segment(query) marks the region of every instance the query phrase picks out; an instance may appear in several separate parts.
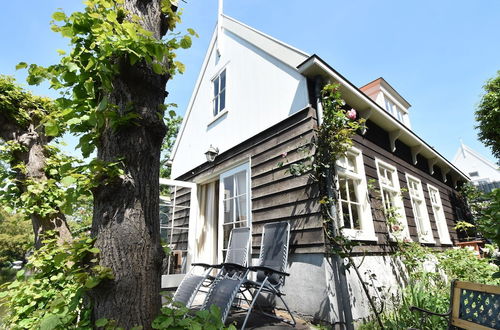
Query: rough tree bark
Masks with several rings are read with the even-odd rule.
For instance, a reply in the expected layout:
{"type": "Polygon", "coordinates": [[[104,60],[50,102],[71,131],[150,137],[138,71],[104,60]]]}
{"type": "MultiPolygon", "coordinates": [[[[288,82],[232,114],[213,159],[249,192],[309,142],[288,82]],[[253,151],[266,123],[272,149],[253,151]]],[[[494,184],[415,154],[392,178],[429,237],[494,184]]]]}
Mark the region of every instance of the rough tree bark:
{"type": "MultiPolygon", "coordinates": [[[[116,110],[120,115],[133,110],[140,118],[126,127],[114,128],[107,124],[100,136],[98,148],[98,158],[104,161],[115,161],[121,157],[124,165],[125,174],[107,185],[101,185],[94,190],[94,212],[92,233],[96,238],[96,245],[100,250],[100,264],[111,268],[115,279],[102,282],[91,293],[94,305],[93,312],[94,320],[104,318],[116,320],[119,326],[126,328],[141,325],[147,330],[161,307],[160,294],[160,274],[162,258],[164,254],[160,244],[159,227],[159,182],[160,150],[166,130],[163,120],[158,114],[166,96],[165,88],[169,76],[155,74],[149,65],[140,62],[131,67],[127,58],[117,59],[121,73],[114,79],[110,102],[117,106],[116,110]]],[[[125,0],[125,7],[130,13],[138,15],[144,28],[153,32],[156,38],[161,38],[165,33],[165,17],[161,14],[160,0],[125,0]]]]}
{"type": "MultiPolygon", "coordinates": [[[[0,138],[6,141],[13,141],[18,143],[24,147],[23,150],[17,151],[13,154],[14,161],[9,165],[13,166],[19,162],[25,165],[26,169],[25,173],[16,169],[17,183],[21,192],[26,192],[26,185],[22,183],[28,178],[36,182],[46,181],[48,178],[45,172],[46,156],[45,146],[52,140],[44,134],[43,127],[37,118],[32,118],[32,122],[24,126],[19,125],[8,117],[0,113],[0,138]]],[[[50,231],[56,231],[60,242],[72,240],[72,236],[64,214],[60,212],[44,218],[41,214],[31,214],[31,219],[34,232],[35,242],[35,248],[39,249],[42,245],[41,235],[45,232],[50,231]]]]}

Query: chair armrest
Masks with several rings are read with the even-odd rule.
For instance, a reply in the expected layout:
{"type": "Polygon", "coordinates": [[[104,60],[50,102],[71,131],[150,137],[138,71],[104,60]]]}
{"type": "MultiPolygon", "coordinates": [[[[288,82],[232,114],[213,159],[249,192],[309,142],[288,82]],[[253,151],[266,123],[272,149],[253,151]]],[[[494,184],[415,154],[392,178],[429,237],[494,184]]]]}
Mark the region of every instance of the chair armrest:
{"type": "Polygon", "coordinates": [[[418,311],[429,314],[441,317],[446,317],[450,315],[451,314],[451,310],[445,313],[438,313],[434,312],[418,307],[414,306],[410,306],[410,311],[415,312],[413,311],[418,311]]]}
{"type": "Polygon", "coordinates": [[[248,268],[239,264],[231,263],[223,263],[217,266],[222,266],[219,268],[225,267],[234,269],[243,270],[248,270],[248,268]]]}
{"type": "Polygon", "coordinates": [[[288,273],[279,271],[269,267],[263,266],[253,266],[248,268],[252,271],[262,271],[266,273],[273,273],[278,274],[284,276],[290,276],[290,274],[288,273]]]}
{"type": "Polygon", "coordinates": [[[199,266],[205,268],[205,269],[214,267],[214,265],[212,265],[204,263],[192,263],[191,266],[199,266]]]}

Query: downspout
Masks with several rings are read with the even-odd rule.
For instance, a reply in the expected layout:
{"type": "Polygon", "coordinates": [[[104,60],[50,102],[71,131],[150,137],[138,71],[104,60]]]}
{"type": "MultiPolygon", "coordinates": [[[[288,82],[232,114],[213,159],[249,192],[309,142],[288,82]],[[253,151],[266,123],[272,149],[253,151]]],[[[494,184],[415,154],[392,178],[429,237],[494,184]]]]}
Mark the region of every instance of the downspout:
{"type": "MultiPolygon", "coordinates": [[[[339,319],[339,324],[343,324],[345,329],[354,330],[352,312],[350,302],[350,296],[348,288],[345,268],[343,259],[337,254],[331,254],[331,267],[336,290],[339,289],[340,293],[335,295],[336,297],[339,319]]],[[[314,87],[316,107],[316,111],[318,126],[321,126],[323,122],[323,109],[321,93],[324,83],[322,76],[316,76],[314,82],[314,87]]],[[[335,166],[328,168],[326,175],[326,189],[328,197],[331,200],[337,201],[337,194],[335,188],[335,166]]],[[[329,212],[332,218],[330,230],[334,233],[335,236],[339,236],[338,219],[338,212],[336,203],[331,203],[329,212]]]]}

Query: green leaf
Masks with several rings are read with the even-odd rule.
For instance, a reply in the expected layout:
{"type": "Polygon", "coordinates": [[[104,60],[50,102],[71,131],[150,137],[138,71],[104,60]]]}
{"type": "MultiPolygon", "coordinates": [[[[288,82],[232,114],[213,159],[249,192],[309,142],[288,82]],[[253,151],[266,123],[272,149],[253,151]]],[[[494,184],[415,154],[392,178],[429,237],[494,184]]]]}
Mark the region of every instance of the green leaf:
{"type": "Polygon", "coordinates": [[[22,69],[27,67],[27,63],[25,62],[19,62],[16,66],[16,68],[15,66],[16,70],[22,69]]]}
{"type": "Polygon", "coordinates": [[[196,34],[195,30],[191,28],[188,28],[187,30],[190,35],[195,36],[196,34]]]}
{"type": "Polygon", "coordinates": [[[58,124],[53,121],[49,121],[44,124],[45,130],[45,134],[48,136],[57,136],[59,133],[59,129],[57,125],[58,124]]]}
{"type": "Polygon", "coordinates": [[[40,330],[50,330],[55,329],[61,324],[61,320],[60,319],[57,315],[50,314],[46,316],[45,316],[40,323],[40,330]]]}
{"type": "Polygon", "coordinates": [[[96,277],[89,277],[86,281],[84,285],[87,288],[92,288],[96,286],[100,283],[100,279],[96,277]]]}
{"type": "Polygon", "coordinates": [[[157,74],[164,74],[165,72],[164,68],[161,64],[157,63],[153,63],[152,65],[153,71],[157,74]]]}
{"type": "Polygon", "coordinates": [[[177,69],[181,74],[185,72],[185,68],[184,64],[178,61],[175,61],[174,63],[177,69]]]}
{"type": "Polygon", "coordinates": [[[100,249],[98,248],[94,248],[96,247],[89,249],[89,252],[95,254],[96,254],[100,253],[100,249]]]}
{"type": "Polygon", "coordinates": [[[66,176],[60,180],[61,184],[67,187],[72,185],[73,184],[78,180],[72,176],[66,176]]]}
{"type": "Polygon", "coordinates": [[[66,16],[64,12],[55,12],[52,14],[52,18],[57,21],[62,21],[67,18],[66,17],[66,16]]]}
{"type": "Polygon", "coordinates": [[[102,319],[99,319],[95,322],[95,326],[98,327],[103,327],[107,325],[109,321],[105,318],[100,318],[102,319]]]}
{"type": "Polygon", "coordinates": [[[65,55],[67,53],[63,50],[59,49],[55,50],[61,55],[65,55]]]}
{"type": "Polygon", "coordinates": [[[70,62],[66,64],[66,66],[70,72],[74,72],[78,71],[79,68],[78,65],[72,62],[70,62]]]}
{"type": "Polygon", "coordinates": [[[188,35],[186,35],[181,39],[179,45],[180,43],[181,48],[185,49],[190,48],[192,44],[192,40],[190,36],[188,35]]]}

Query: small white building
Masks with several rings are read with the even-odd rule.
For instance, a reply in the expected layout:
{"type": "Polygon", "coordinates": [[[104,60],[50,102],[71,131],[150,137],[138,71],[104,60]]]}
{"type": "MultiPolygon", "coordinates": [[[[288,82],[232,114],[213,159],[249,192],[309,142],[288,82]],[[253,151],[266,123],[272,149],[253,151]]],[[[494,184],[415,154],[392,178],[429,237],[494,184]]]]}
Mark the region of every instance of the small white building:
{"type": "Polygon", "coordinates": [[[500,173],[499,166],[490,161],[469,147],[461,143],[461,144],[454,157],[453,162],[455,165],[470,177],[472,183],[477,186],[482,190],[488,192],[495,188],[500,188],[500,173]]]}

